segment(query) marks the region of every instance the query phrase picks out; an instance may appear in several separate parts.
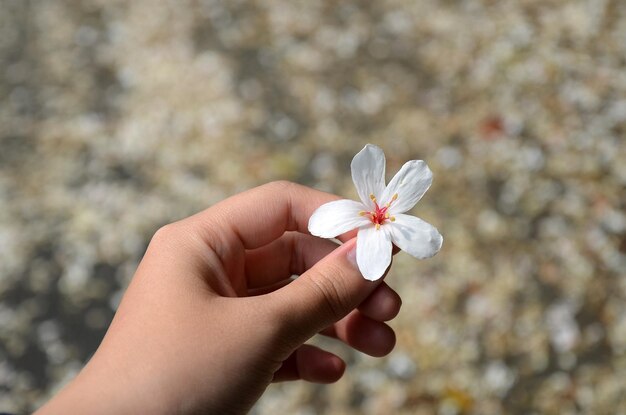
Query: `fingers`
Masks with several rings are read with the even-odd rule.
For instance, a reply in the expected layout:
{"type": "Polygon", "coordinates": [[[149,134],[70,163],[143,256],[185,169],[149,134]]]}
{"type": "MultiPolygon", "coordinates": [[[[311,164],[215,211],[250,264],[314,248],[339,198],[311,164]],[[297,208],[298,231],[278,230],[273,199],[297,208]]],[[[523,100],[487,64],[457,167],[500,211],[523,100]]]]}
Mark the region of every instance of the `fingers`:
{"type": "Polygon", "coordinates": [[[296,232],[287,232],[279,238],[265,246],[255,249],[246,251],[245,264],[245,271],[248,289],[253,289],[268,286],[284,280],[294,275],[300,275],[313,266],[321,259],[338,247],[337,243],[296,232]]]}
{"type": "Polygon", "coordinates": [[[400,296],[385,283],[383,283],[375,289],[376,290],[358,306],[358,310],[364,315],[374,320],[382,322],[391,320],[399,313],[402,303],[400,296]]]}
{"type": "Polygon", "coordinates": [[[274,316],[274,320],[280,322],[281,335],[286,342],[296,347],[318,332],[343,318],[365,300],[383,280],[369,281],[364,279],[358,269],[356,262],[356,240],[351,240],[333,251],[294,281],[281,289],[272,293],[270,298],[274,316]]]}
{"type": "MultiPolygon", "coordinates": [[[[395,334],[391,328],[383,323],[375,321],[363,315],[358,311],[354,311],[345,318],[322,332],[322,334],[339,339],[357,350],[375,357],[385,356],[394,348],[396,339],[395,334]]],[[[283,363],[279,369],[274,375],[273,382],[297,380],[304,380],[317,383],[331,383],[340,379],[345,370],[345,364],[342,359],[335,355],[311,345],[304,344],[294,351],[283,363]]]]}
{"type": "Polygon", "coordinates": [[[337,356],[314,346],[305,344],[296,349],[283,363],[279,369],[274,375],[273,381],[277,382],[293,380],[304,380],[317,383],[331,383],[336,381],[341,378],[345,370],[345,363],[337,356]]]}
{"type": "MultiPolygon", "coordinates": [[[[262,247],[246,251],[245,258],[245,273],[249,295],[258,295],[271,292],[291,282],[290,276],[302,274],[340,245],[332,241],[297,232],[286,232],[281,237],[262,247]]],[[[368,309],[373,307],[385,310],[390,314],[394,304],[400,301],[399,297],[392,289],[391,293],[380,295],[368,309]]],[[[386,284],[385,284],[384,293],[391,289],[386,284]]],[[[394,246],[393,255],[400,251],[394,246]]],[[[389,317],[384,321],[392,319],[396,315],[394,314],[389,317]]],[[[366,315],[369,310],[365,310],[366,315]]]]}
{"type": "Polygon", "coordinates": [[[331,326],[323,330],[321,334],[338,339],[357,350],[375,357],[381,357],[390,353],[395,345],[396,341],[396,337],[394,331],[386,324],[367,317],[356,309],[343,319],[331,326]]]}
{"type": "MultiPolygon", "coordinates": [[[[230,244],[238,240],[247,250],[261,247],[280,237],[285,231],[297,231],[303,233],[308,233],[308,222],[313,211],[323,204],[338,199],[338,196],[316,190],[293,183],[280,181],[271,183],[252,189],[229,198],[202,212],[190,218],[202,231],[203,235],[217,252],[227,256],[230,244]]],[[[352,234],[343,236],[343,240],[347,240],[352,234]]]]}

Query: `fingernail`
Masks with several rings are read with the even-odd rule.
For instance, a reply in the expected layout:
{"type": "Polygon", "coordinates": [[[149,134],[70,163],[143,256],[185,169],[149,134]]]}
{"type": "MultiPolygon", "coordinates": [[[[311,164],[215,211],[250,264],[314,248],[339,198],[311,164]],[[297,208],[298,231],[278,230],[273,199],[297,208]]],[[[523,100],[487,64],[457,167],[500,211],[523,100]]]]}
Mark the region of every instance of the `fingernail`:
{"type": "Polygon", "coordinates": [[[358,269],[358,267],[356,255],[356,242],[354,239],[353,241],[349,241],[348,243],[352,244],[346,255],[346,257],[351,264],[353,265],[355,269],[358,269]]]}

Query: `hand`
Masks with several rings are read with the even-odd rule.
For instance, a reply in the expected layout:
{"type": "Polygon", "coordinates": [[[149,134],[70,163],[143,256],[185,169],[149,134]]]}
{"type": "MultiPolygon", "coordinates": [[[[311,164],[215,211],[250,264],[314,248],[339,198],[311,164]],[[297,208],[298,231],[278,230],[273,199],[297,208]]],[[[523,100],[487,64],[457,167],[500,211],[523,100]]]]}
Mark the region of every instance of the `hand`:
{"type": "Polygon", "coordinates": [[[303,342],[318,333],[337,338],[355,349],[373,356],[382,356],[390,352],[395,344],[394,331],[384,323],[397,315],[401,303],[398,295],[382,281],[371,282],[362,278],[355,263],[355,233],[342,235],[343,246],[307,234],[307,220],[317,207],[338,197],[291,183],[277,182],[256,188],[230,198],[196,215],[164,227],[155,234],[139,267],[97,352],[75,380],[41,409],[41,413],[243,413],[251,407],[271,382],[300,379],[321,383],[334,382],[342,376],[346,365],[339,357],[303,342]],[[294,273],[301,276],[294,280],[290,278],[294,273]]]}

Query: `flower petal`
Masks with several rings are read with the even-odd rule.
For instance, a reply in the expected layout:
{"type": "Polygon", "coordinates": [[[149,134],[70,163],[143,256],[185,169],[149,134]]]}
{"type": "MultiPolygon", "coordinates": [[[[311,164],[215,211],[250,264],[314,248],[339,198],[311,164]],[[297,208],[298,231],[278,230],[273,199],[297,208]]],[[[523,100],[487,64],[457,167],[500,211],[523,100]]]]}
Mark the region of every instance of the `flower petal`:
{"type": "Polygon", "coordinates": [[[424,161],[420,160],[411,160],[403,165],[399,172],[393,178],[385,189],[381,198],[382,203],[390,202],[396,193],[398,196],[389,209],[390,213],[402,213],[407,211],[413,207],[421,198],[431,185],[432,181],[432,173],[424,161]]]}
{"type": "Polygon", "coordinates": [[[391,262],[392,250],[390,235],[383,225],[378,229],[374,226],[367,226],[359,229],[357,237],[357,248],[356,255],[358,267],[365,279],[372,281],[378,280],[385,272],[391,262]]]}
{"type": "Polygon", "coordinates": [[[330,202],[323,205],[313,212],[309,220],[308,227],[309,232],[313,235],[324,238],[333,238],[346,232],[361,226],[371,223],[367,218],[359,215],[360,212],[366,209],[362,203],[345,199],[330,202]]]}
{"type": "Polygon", "coordinates": [[[391,237],[393,243],[402,250],[419,259],[429,258],[435,255],[440,249],[443,242],[443,238],[436,228],[428,223],[414,216],[403,214],[396,214],[395,221],[385,225],[389,230],[391,237]]]}
{"type": "Polygon", "coordinates": [[[385,188],[385,157],[382,149],[377,146],[368,143],[360,152],[355,155],[351,163],[352,178],[360,198],[365,206],[370,210],[374,207],[373,203],[370,198],[370,194],[374,194],[377,199],[381,197],[385,188]]]}

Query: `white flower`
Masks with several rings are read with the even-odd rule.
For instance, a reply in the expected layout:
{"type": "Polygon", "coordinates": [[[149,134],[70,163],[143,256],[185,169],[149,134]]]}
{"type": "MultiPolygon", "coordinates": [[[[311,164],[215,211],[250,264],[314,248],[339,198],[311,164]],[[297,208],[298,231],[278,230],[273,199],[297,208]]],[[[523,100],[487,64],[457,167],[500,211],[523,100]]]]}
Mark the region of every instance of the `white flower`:
{"type": "Polygon", "coordinates": [[[327,203],[319,207],[312,215],[309,221],[308,228],[312,235],[325,238],[333,238],[358,227],[356,256],[359,269],[365,278],[373,281],[379,279],[390,265],[392,254],[392,244],[419,259],[428,258],[436,254],[442,246],[443,238],[435,227],[416,217],[404,214],[418,202],[431,185],[433,174],[423,160],[409,160],[385,187],[385,155],[379,147],[368,144],[353,158],[351,165],[352,177],[361,201],[340,200],[327,203]]]}

